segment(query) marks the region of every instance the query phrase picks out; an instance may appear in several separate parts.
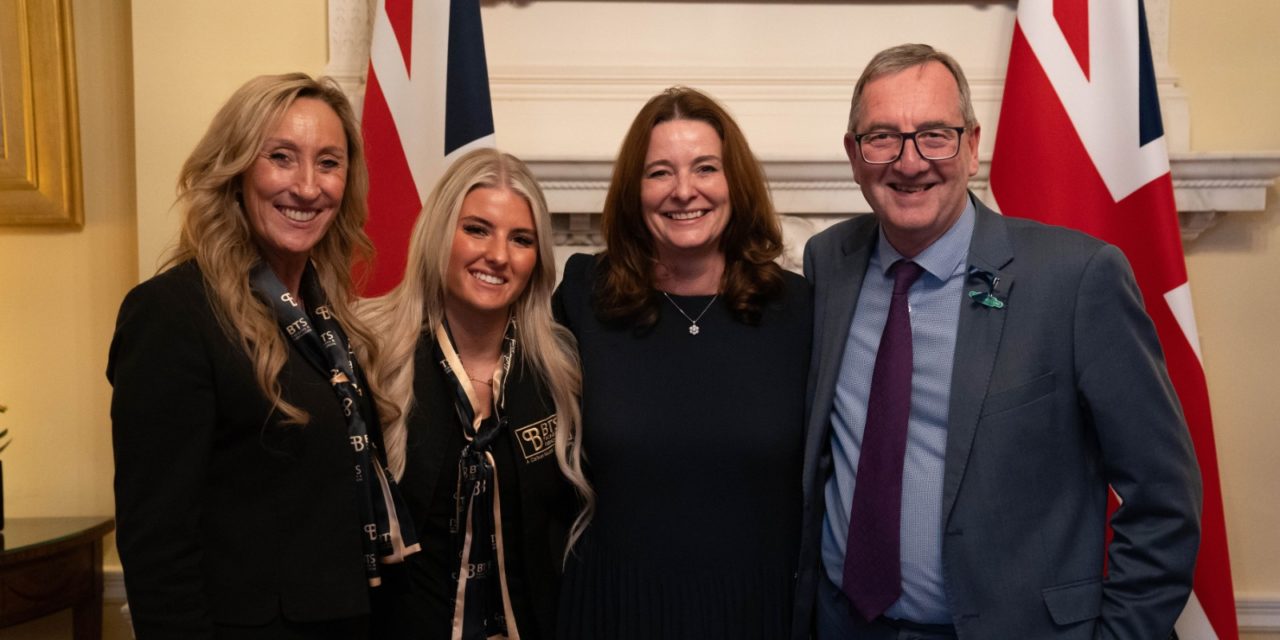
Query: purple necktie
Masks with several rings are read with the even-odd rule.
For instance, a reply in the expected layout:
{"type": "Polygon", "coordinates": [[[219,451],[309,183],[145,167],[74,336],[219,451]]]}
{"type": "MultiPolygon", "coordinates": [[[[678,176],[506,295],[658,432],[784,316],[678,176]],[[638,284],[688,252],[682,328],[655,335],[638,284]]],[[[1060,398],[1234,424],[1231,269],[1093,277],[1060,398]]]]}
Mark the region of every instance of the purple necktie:
{"type": "Polygon", "coordinates": [[[900,525],[903,464],[911,402],[912,360],[912,342],[908,290],[924,271],[914,262],[900,260],[889,268],[895,283],[876,359],[869,393],[867,415],[857,469],[841,588],[866,621],[874,620],[899,598],[901,591],[900,551],[900,525]]]}

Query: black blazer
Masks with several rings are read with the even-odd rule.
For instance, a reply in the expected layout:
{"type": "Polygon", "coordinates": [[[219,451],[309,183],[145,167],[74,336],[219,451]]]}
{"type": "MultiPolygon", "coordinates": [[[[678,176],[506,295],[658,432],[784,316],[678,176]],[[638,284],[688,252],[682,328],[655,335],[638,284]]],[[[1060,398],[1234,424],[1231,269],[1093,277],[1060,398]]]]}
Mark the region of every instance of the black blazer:
{"type": "Polygon", "coordinates": [[[218,325],[197,264],[188,261],[137,286],[123,301],[111,347],[107,375],[114,387],[111,409],[116,472],[117,541],[134,628],[139,640],[157,637],[213,637],[213,624],[256,625],[281,617],[301,623],[366,615],[369,606],[346,422],[330,384],[292,347],[280,378],[285,399],[306,411],[312,418],[307,426],[285,426],[256,384],[248,355],[218,325]]]}
{"type": "MultiPolygon", "coordinates": [[[[522,639],[549,640],[554,637],[560,577],[568,530],[578,510],[576,495],[560,470],[554,454],[555,407],[551,395],[525,359],[517,357],[505,384],[505,413],[510,425],[506,435],[515,464],[508,469],[498,468],[505,526],[511,503],[517,504],[518,537],[505,539],[508,546],[518,545],[523,571],[516,572],[506,567],[511,581],[513,606],[522,639]]],[[[437,492],[453,492],[454,484],[440,481],[443,470],[457,468],[457,456],[449,458],[451,435],[460,428],[454,405],[454,388],[433,357],[434,339],[424,334],[415,351],[414,390],[416,404],[407,420],[406,469],[399,486],[415,522],[423,522],[437,492]]],[[[401,567],[389,567],[386,594],[386,612],[378,605],[378,637],[422,638],[427,629],[447,628],[448,621],[426,620],[420,598],[425,596],[417,585],[423,581],[425,551],[408,558],[401,573],[401,567]]]]}

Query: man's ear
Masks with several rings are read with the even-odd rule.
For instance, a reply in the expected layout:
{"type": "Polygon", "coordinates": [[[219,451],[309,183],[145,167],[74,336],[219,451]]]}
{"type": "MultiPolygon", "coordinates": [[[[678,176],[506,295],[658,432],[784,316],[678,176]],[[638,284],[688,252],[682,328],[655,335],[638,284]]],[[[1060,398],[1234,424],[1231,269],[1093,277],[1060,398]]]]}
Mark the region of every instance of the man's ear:
{"type": "Polygon", "coordinates": [[[980,125],[975,123],[971,128],[968,142],[968,146],[964,151],[969,155],[969,168],[968,175],[971,177],[977,174],[980,164],[978,153],[981,129],[980,125]]]}

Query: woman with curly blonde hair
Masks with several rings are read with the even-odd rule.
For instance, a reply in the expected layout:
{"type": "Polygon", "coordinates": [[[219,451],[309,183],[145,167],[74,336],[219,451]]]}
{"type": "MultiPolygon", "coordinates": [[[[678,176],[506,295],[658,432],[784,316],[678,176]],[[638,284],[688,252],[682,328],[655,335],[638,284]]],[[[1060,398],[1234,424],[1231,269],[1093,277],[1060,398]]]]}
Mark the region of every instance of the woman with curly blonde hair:
{"type": "Polygon", "coordinates": [[[380,583],[380,562],[396,562],[417,548],[411,522],[397,517],[398,492],[378,448],[378,404],[394,419],[394,406],[378,399],[361,363],[374,372],[378,358],[369,330],[353,315],[352,258],[370,252],[363,230],[368,182],[358,124],[346,98],[333,81],[289,74],[254,78],[235,92],[217,115],[181,170],[178,189],[183,218],[180,239],[161,272],[129,293],[121,307],[109,360],[116,473],[117,539],[136,637],[295,638],[358,638],[368,636],[369,588],[380,583]],[[359,363],[351,354],[356,348],[365,355],[359,363]]]}
{"type": "Polygon", "coordinates": [[[593,494],[582,473],[578,431],[580,375],[574,338],[553,320],[549,302],[556,278],[550,218],[542,192],[526,165],[512,155],[482,148],[457,159],[431,193],[413,229],[404,281],[386,296],[363,303],[360,312],[382,345],[380,380],[401,415],[384,426],[388,457],[422,537],[424,551],[405,562],[403,583],[386,616],[383,637],[552,639],[560,568],[569,539],[575,538],[590,514],[593,494]]]}

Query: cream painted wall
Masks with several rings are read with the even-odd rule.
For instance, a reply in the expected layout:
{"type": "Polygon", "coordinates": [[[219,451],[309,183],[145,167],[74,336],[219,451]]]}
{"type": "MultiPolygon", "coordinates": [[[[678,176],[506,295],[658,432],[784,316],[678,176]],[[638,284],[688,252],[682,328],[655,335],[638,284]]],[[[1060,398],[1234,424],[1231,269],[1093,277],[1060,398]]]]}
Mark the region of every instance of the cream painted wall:
{"type": "MultiPolygon", "coordinates": [[[[1276,386],[1280,344],[1273,336],[1280,309],[1280,189],[1271,188],[1265,213],[1233,214],[1187,247],[1186,251],[1214,417],[1236,597],[1280,599],[1280,553],[1275,542],[1280,528],[1280,501],[1275,500],[1280,484],[1280,399],[1276,386]]],[[[1213,0],[1177,0],[1173,5],[1170,57],[1189,95],[1192,115],[1191,147],[1197,150],[1280,150],[1280,120],[1275,113],[1280,100],[1280,4],[1269,0],[1239,0],[1228,10],[1213,0]]],[[[1280,640],[1280,631],[1249,638],[1280,640]]]]}
{"type": "Polygon", "coordinates": [[[109,514],[113,511],[110,430],[108,417],[109,389],[104,376],[108,346],[121,296],[134,281],[136,253],[134,218],[132,108],[127,5],[77,0],[72,7],[78,57],[77,68],[84,193],[85,221],[83,230],[0,227],[0,401],[11,407],[2,419],[13,435],[13,444],[4,454],[6,513],[8,517],[109,514]]]}
{"type": "MultiPolygon", "coordinates": [[[[76,47],[85,215],[85,227],[77,231],[0,227],[0,401],[11,407],[2,419],[14,435],[13,445],[3,453],[7,517],[110,515],[113,511],[113,471],[108,413],[110,390],[104,376],[107,352],[120,299],[136,281],[136,243],[129,3],[74,0],[72,4],[76,47]]],[[[70,636],[68,613],[5,630],[2,637],[11,640],[40,640],[70,636]]],[[[109,639],[128,637],[119,633],[117,605],[106,612],[109,639]]],[[[109,555],[115,555],[111,536],[106,543],[109,555]]]]}
{"type": "Polygon", "coordinates": [[[172,208],[178,171],[220,106],[243,83],[256,75],[300,71],[315,75],[323,71],[327,58],[327,4],[316,0],[185,0],[179,4],[168,0],[133,0],[132,4],[138,211],[138,270],[142,280],[155,273],[161,257],[177,238],[178,212],[172,208]]]}

